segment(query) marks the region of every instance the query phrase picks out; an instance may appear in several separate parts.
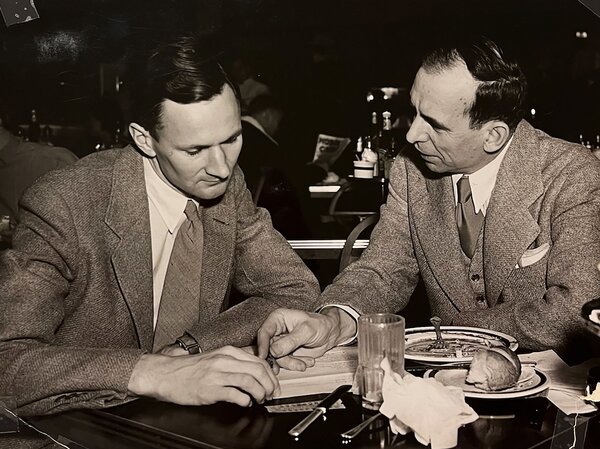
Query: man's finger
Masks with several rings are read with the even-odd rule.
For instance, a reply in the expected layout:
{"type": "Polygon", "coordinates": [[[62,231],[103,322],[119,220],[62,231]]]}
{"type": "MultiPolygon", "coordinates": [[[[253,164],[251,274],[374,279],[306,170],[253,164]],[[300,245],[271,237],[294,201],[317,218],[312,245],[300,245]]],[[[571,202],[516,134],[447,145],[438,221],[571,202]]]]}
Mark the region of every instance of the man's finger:
{"type": "Polygon", "coordinates": [[[281,319],[278,314],[271,313],[259,329],[257,335],[258,357],[265,359],[269,351],[269,345],[272,338],[279,333],[278,330],[280,328],[280,324],[279,320],[281,319]]]}
{"type": "Polygon", "coordinates": [[[288,355],[293,352],[309,340],[305,334],[299,329],[297,329],[292,332],[284,336],[271,344],[270,351],[272,355],[278,358],[288,355]]]}

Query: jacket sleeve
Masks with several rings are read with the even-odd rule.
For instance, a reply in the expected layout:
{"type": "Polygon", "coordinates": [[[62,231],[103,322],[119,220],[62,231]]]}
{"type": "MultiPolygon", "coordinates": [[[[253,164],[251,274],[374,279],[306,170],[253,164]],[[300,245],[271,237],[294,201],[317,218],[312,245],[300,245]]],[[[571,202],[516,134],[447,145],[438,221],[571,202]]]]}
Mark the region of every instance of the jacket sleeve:
{"type": "Polygon", "coordinates": [[[335,304],[349,305],[360,313],[397,312],[406,306],[418,280],[418,268],[413,248],[409,222],[407,195],[408,174],[403,156],[399,156],[392,167],[387,200],[380,210],[380,218],[371,235],[370,243],[359,259],[350,265],[334,279],[333,283],[326,288],[320,300],[320,305],[335,304]]]}
{"type": "Polygon", "coordinates": [[[548,215],[550,222],[541,226],[549,230],[550,248],[548,254],[541,260],[527,267],[514,269],[504,286],[505,292],[511,291],[511,296],[489,309],[462,312],[454,318],[453,324],[492,328],[512,335],[518,340],[521,347],[533,350],[553,348],[560,351],[578,351],[574,345],[584,334],[584,323],[580,316],[583,304],[600,296],[600,273],[597,268],[600,258],[600,164],[591,156],[587,159],[581,155],[553,178],[543,200],[545,208],[551,211],[548,215]]]}
{"type": "Polygon", "coordinates": [[[24,415],[52,413],[71,408],[95,408],[113,405],[129,400],[127,389],[130,374],[142,353],[140,349],[83,347],[76,337],[57,343],[57,334],[65,330],[60,328],[69,324],[64,320],[67,313],[77,313],[77,299],[69,297],[71,285],[79,271],[79,248],[76,230],[69,210],[64,200],[47,182],[37,184],[26,193],[22,200],[21,219],[14,236],[13,249],[0,252],[0,395],[16,397],[17,413],[24,415]]]}
{"type": "Polygon", "coordinates": [[[228,344],[238,346],[250,345],[254,340],[257,331],[270,312],[280,307],[299,309],[312,311],[316,309],[316,304],[320,291],[318,281],[282,235],[273,228],[268,212],[264,209],[254,206],[250,193],[245,184],[241,170],[237,169],[230,186],[234,200],[237,219],[233,267],[232,284],[246,299],[240,303],[207,320],[201,320],[190,332],[197,340],[203,350],[210,350],[228,344]]]}

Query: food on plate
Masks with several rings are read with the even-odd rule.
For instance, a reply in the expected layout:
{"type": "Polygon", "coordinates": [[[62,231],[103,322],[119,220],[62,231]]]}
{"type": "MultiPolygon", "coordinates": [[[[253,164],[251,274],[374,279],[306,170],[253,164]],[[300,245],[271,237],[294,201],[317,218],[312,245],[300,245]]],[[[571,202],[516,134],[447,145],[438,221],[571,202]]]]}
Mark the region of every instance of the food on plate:
{"type": "Polygon", "coordinates": [[[505,347],[494,347],[492,348],[484,349],[477,352],[472,359],[466,379],[466,383],[471,384],[480,389],[490,391],[494,391],[501,390],[515,386],[521,374],[521,364],[515,353],[511,350],[505,347]]]}
{"type": "Polygon", "coordinates": [[[443,339],[444,347],[437,348],[431,344],[435,341],[435,337],[419,341],[412,342],[408,342],[405,350],[407,355],[432,355],[440,357],[456,358],[471,357],[478,351],[490,347],[501,346],[503,342],[490,338],[486,338],[466,335],[456,337],[452,336],[443,339]]]}

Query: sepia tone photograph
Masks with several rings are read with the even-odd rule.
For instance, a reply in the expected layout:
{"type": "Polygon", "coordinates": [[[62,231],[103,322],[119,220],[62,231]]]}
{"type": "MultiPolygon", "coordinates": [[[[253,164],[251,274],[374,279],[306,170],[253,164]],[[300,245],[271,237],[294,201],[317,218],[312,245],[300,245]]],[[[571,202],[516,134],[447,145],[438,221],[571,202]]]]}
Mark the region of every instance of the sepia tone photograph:
{"type": "Polygon", "coordinates": [[[295,0],[0,0],[0,448],[134,449],[151,448],[272,449],[286,448],[591,449],[600,447],[600,0],[295,0]]]}

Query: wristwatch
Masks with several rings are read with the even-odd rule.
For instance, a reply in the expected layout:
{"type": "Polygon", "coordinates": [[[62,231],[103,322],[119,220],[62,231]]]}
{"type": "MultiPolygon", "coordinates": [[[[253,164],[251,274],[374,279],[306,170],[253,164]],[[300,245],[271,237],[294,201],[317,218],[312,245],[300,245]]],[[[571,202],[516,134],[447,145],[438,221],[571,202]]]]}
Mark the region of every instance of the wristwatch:
{"type": "Polygon", "coordinates": [[[186,350],[190,354],[197,354],[201,352],[199,345],[195,338],[188,333],[186,331],[183,335],[176,339],[176,343],[182,348],[186,350]]]}

